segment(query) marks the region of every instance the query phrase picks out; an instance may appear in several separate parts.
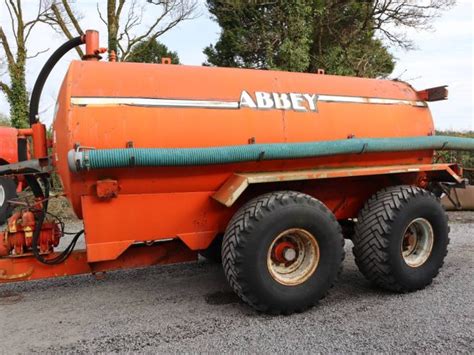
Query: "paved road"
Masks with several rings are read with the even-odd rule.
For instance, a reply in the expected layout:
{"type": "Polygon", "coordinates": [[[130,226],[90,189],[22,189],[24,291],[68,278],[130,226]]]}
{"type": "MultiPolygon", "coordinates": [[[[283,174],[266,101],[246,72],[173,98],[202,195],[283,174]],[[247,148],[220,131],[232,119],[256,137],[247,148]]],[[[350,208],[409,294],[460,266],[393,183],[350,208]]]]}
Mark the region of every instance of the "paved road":
{"type": "Polygon", "coordinates": [[[474,352],[474,285],[473,281],[474,213],[453,214],[450,250],[443,270],[431,286],[416,293],[400,295],[382,292],[372,287],[358,272],[347,244],[348,255],[344,263],[345,268],[340,281],[325,300],[312,310],[302,314],[274,317],[258,314],[239,302],[230,290],[220,267],[203,261],[196,263],[109,273],[105,280],[98,281],[90,276],[85,276],[0,286],[0,353],[39,352],[196,352],[291,352],[410,351],[446,353],[474,352]]]}

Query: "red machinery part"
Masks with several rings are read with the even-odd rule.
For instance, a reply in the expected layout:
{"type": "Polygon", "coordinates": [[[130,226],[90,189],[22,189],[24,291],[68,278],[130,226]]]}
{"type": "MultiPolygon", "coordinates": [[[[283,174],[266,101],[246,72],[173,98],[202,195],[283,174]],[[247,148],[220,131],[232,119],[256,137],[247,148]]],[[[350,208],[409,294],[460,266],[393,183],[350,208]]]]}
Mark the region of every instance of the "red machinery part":
{"type": "Polygon", "coordinates": [[[16,129],[7,127],[0,127],[0,164],[4,163],[14,163],[18,162],[18,149],[17,136],[18,132],[16,129]]]}
{"type": "Polygon", "coordinates": [[[100,54],[107,52],[106,48],[99,47],[99,33],[94,30],[87,30],[83,37],[83,41],[86,45],[86,52],[82,59],[92,61],[97,61],[101,59],[100,54]]]}
{"type": "MultiPolygon", "coordinates": [[[[29,211],[21,211],[14,214],[9,218],[6,231],[0,233],[0,257],[11,256],[11,255],[20,256],[25,254],[31,251],[33,238],[33,234],[36,223],[33,212],[29,211]]],[[[44,221],[39,237],[38,246],[40,253],[45,254],[52,253],[59,244],[61,233],[59,226],[56,222],[50,221],[44,221]]]]}
{"type": "Polygon", "coordinates": [[[43,158],[48,156],[47,144],[46,131],[46,126],[40,123],[36,123],[32,125],[33,144],[34,154],[34,158],[43,158]]]}

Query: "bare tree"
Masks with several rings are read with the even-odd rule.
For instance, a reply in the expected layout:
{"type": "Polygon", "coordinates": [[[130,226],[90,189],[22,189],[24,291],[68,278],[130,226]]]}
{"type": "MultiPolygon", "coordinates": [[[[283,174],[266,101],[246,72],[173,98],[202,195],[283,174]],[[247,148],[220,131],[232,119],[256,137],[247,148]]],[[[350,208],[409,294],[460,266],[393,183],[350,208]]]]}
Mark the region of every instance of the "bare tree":
{"type": "MultiPolygon", "coordinates": [[[[145,39],[154,40],[173,28],[181,22],[195,17],[197,10],[197,0],[149,0],[145,1],[129,0],[107,0],[105,10],[101,6],[104,2],[97,2],[97,10],[100,20],[107,26],[108,34],[108,50],[116,52],[118,60],[126,61],[132,50],[136,45],[145,39]],[[144,25],[144,30],[140,33],[139,27],[142,23],[146,11],[156,13],[151,24],[144,25]],[[161,11],[156,11],[158,7],[161,11]]],[[[71,0],[52,0],[49,6],[50,10],[43,20],[49,24],[69,38],[79,35],[84,32],[80,24],[81,19],[71,0]]],[[[79,50],[78,55],[82,56],[79,50]]]]}
{"type": "MultiPolygon", "coordinates": [[[[44,14],[41,19],[44,23],[48,24],[59,33],[62,33],[67,39],[71,39],[79,35],[83,35],[84,33],[79,23],[83,16],[70,5],[71,0],[48,0],[43,3],[44,14]]],[[[79,56],[79,57],[83,57],[84,53],[80,47],[76,47],[75,49],[79,56]]]]}
{"type": "MultiPolygon", "coordinates": [[[[348,0],[327,0],[319,3],[313,8],[312,19],[313,29],[309,71],[313,72],[319,67],[331,68],[331,64],[324,60],[327,49],[337,46],[347,61],[348,67],[356,69],[354,75],[366,76],[371,62],[377,58],[387,57],[386,48],[392,46],[400,47],[407,50],[413,49],[413,41],[407,36],[406,29],[426,30],[431,28],[432,21],[444,11],[449,9],[455,4],[457,0],[372,0],[368,1],[348,0]]],[[[387,65],[385,73],[393,71],[393,65],[387,65]]],[[[374,72],[376,77],[382,74],[374,72]]],[[[329,56],[330,61],[335,59],[329,56]]]]}
{"type": "Polygon", "coordinates": [[[28,56],[27,46],[27,42],[35,26],[44,14],[44,5],[42,1],[38,1],[37,10],[35,17],[29,20],[25,20],[21,0],[4,0],[4,6],[6,7],[10,20],[10,30],[13,36],[7,37],[3,25],[0,25],[0,47],[4,54],[4,59],[9,79],[9,83],[0,80],[0,90],[5,94],[10,106],[10,115],[12,126],[17,127],[28,127],[28,93],[26,85],[26,65],[27,59],[33,58],[46,51],[47,49],[28,56]]]}
{"type": "Polygon", "coordinates": [[[407,49],[412,49],[413,43],[406,35],[403,31],[409,28],[424,30],[430,29],[432,20],[440,15],[442,11],[450,8],[455,5],[456,0],[375,0],[367,12],[368,16],[365,23],[370,29],[379,33],[392,44],[407,49]]]}

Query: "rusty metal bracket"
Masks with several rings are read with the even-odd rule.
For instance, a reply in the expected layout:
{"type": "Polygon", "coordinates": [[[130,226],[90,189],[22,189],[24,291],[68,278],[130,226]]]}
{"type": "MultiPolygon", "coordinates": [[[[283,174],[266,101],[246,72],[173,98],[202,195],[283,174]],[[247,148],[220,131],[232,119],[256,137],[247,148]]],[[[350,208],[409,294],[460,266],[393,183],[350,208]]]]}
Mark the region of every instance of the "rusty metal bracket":
{"type": "Polygon", "coordinates": [[[34,269],[32,266],[27,272],[11,275],[6,275],[6,271],[2,269],[0,269],[0,280],[6,280],[10,281],[22,279],[30,277],[33,273],[34,269]]]}
{"type": "Polygon", "coordinates": [[[446,184],[440,183],[438,185],[442,191],[446,196],[447,199],[452,203],[456,210],[461,210],[462,208],[462,204],[461,206],[460,200],[457,193],[456,186],[454,185],[451,186],[446,184]],[[454,199],[451,193],[451,191],[454,191],[454,199]]]}
{"type": "Polygon", "coordinates": [[[103,180],[98,180],[96,184],[96,193],[98,198],[102,200],[109,200],[118,196],[120,188],[117,180],[109,179],[105,179],[103,180]]]}
{"type": "Polygon", "coordinates": [[[436,87],[423,90],[417,92],[418,97],[422,100],[431,102],[435,101],[446,100],[448,97],[448,90],[446,85],[444,86],[436,87]]]}
{"type": "Polygon", "coordinates": [[[241,196],[250,184],[312,180],[323,179],[378,175],[397,174],[405,174],[426,172],[428,174],[436,173],[441,174],[440,181],[449,182],[459,184],[463,182],[463,178],[457,174],[458,169],[455,164],[416,164],[412,165],[404,165],[346,168],[320,169],[315,169],[292,171],[263,172],[245,173],[241,173],[233,174],[212,196],[213,199],[228,207],[232,206],[237,199],[241,196]]]}

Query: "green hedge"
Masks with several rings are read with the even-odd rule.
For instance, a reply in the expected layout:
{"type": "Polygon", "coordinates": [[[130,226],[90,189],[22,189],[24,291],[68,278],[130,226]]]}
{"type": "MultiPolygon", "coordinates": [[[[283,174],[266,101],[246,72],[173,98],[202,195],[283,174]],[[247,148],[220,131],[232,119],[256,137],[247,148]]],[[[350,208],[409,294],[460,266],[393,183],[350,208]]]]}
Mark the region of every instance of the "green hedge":
{"type": "MultiPolygon", "coordinates": [[[[474,184],[474,171],[469,169],[474,169],[474,151],[462,152],[464,151],[443,151],[441,152],[437,152],[438,157],[438,161],[442,162],[442,161],[458,163],[460,164],[465,168],[467,168],[464,175],[469,179],[471,184],[474,184]]],[[[474,131],[461,132],[451,131],[436,131],[436,135],[445,135],[450,136],[470,138],[474,138],[474,131]]]]}

